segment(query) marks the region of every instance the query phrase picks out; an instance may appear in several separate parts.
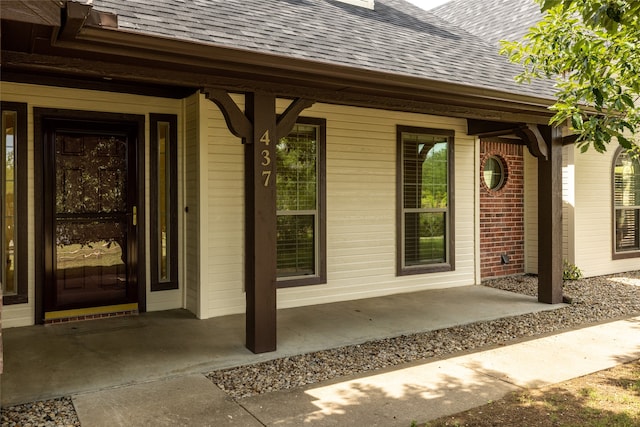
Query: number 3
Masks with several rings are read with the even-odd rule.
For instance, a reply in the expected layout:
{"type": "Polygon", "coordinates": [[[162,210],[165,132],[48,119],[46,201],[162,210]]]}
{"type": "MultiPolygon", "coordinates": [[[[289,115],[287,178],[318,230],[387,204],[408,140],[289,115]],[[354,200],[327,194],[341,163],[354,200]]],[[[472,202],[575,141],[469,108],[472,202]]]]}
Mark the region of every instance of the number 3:
{"type": "Polygon", "coordinates": [[[270,154],[268,150],[262,150],[261,155],[262,153],[263,159],[263,160],[261,164],[263,166],[269,166],[271,163],[270,154]]]}

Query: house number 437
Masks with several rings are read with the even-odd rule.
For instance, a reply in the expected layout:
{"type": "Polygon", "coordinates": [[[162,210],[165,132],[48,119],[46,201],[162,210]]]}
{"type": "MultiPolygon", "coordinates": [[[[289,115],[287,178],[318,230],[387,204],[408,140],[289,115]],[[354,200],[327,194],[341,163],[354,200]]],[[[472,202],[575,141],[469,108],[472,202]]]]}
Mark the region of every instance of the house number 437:
{"type": "MultiPolygon", "coordinates": [[[[260,151],[262,156],[261,166],[263,167],[262,174],[263,179],[264,179],[263,183],[265,187],[269,186],[272,171],[270,165],[271,167],[272,160],[270,156],[270,152],[267,148],[260,151]]],[[[265,145],[265,146],[269,146],[270,142],[269,131],[267,128],[263,134],[259,141],[265,145]]]]}

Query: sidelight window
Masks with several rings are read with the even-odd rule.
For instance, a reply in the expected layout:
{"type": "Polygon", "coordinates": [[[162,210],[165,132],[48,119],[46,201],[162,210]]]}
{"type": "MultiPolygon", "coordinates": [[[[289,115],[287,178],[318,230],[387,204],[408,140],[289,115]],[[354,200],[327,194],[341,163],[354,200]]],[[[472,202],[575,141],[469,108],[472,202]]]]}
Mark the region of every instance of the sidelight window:
{"type": "Polygon", "coordinates": [[[178,289],[178,255],[177,251],[178,243],[177,216],[178,212],[177,177],[177,120],[175,115],[150,114],[151,160],[150,170],[151,178],[151,260],[151,291],[178,289]]]}
{"type": "Polygon", "coordinates": [[[3,304],[27,303],[27,256],[27,217],[27,109],[26,104],[2,102],[2,144],[0,148],[1,168],[0,175],[2,186],[2,192],[0,198],[0,221],[3,237],[0,243],[0,250],[2,265],[0,277],[2,285],[3,304]]]}

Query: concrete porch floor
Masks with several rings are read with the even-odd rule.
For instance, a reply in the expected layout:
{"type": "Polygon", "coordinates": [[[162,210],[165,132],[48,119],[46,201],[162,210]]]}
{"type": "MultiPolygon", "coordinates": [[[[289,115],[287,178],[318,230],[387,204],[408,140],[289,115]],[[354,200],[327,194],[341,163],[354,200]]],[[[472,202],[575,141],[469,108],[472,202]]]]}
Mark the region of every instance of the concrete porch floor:
{"type": "Polygon", "coordinates": [[[278,351],[256,355],[245,348],[244,315],[233,315],[204,320],[199,320],[185,310],[173,310],[133,316],[54,325],[13,328],[3,331],[4,351],[4,372],[1,383],[3,407],[16,404],[196,373],[200,373],[287,356],[359,343],[379,339],[557,308],[563,305],[539,304],[535,298],[481,286],[468,286],[456,288],[425,291],[353,301],[278,310],[278,351]]]}

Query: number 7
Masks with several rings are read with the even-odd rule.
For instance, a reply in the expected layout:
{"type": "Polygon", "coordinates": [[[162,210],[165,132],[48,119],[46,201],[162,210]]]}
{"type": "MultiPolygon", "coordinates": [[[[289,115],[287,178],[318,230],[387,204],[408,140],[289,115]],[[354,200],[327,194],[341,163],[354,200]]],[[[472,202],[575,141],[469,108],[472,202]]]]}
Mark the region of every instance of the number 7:
{"type": "Polygon", "coordinates": [[[264,178],[264,186],[267,187],[268,187],[271,174],[271,171],[267,170],[268,171],[262,171],[262,175],[264,178]]]}

